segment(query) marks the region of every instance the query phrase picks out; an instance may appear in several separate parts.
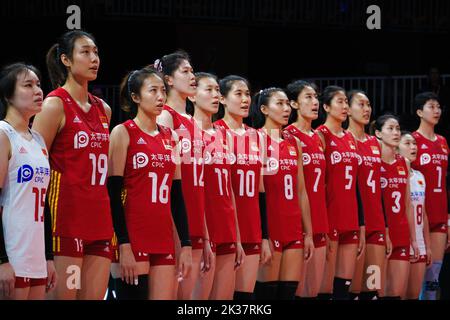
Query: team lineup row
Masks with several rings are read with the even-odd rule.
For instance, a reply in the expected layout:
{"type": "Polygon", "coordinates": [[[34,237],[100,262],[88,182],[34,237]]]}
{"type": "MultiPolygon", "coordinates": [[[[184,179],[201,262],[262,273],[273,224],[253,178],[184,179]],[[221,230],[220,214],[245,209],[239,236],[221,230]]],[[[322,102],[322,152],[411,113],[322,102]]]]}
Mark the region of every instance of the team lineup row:
{"type": "Polygon", "coordinates": [[[2,207],[0,242],[0,297],[12,299],[102,299],[108,287],[117,299],[352,299],[417,299],[422,290],[423,299],[435,299],[442,260],[449,241],[446,178],[449,151],[445,138],[433,132],[442,114],[438,99],[433,93],[417,94],[414,104],[421,121],[418,130],[412,133],[400,131],[399,120],[393,115],[379,116],[371,125],[371,135],[366,133],[372,110],[367,94],[358,90],[348,92],[337,86],[324,87],[319,98],[316,85],[300,80],[294,81],[285,88],[266,88],[251,97],[249,82],[241,76],[228,76],[219,80],[210,73],[194,73],[187,53],[180,51],[166,55],[152,65],[127,73],[120,86],[121,107],[131,115],[129,120],[110,129],[111,110],[106,102],[88,92],[88,83],[96,79],[101,61],[93,35],[82,31],[69,31],[47,53],[47,66],[54,90],[43,99],[39,70],[20,62],[4,67],[0,75],[0,106],[6,112],[0,124],[0,156],[0,203],[2,207]],[[326,113],[326,122],[313,130],[312,124],[321,111],[326,113]],[[215,119],[221,105],[225,111],[222,119],[215,119]],[[243,124],[249,116],[253,127],[243,124]],[[28,125],[33,116],[32,130],[28,125]]]}

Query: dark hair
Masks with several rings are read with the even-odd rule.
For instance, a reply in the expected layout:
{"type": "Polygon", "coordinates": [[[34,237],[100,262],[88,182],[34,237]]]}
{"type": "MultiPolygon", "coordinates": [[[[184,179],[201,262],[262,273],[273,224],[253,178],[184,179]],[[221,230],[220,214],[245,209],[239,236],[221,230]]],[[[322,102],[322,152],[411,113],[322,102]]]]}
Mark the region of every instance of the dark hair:
{"type": "MultiPolygon", "coordinates": [[[[306,87],[310,87],[314,89],[317,94],[317,89],[316,85],[307,81],[303,80],[295,80],[287,85],[286,89],[286,93],[290,101],[297,101],[298,97],[301,93],[306,87]]],[[[292,123],[298,120],[298,113],[296,112],[291,112],[289,120],[289,123],[292,123]]]]}
{"type": "MultiPolygon", "coordinates": [[[[238,81],[242,81],[246,84],[250,91],[250,85],[247,79],[237,75],[228,75],[220,80],[219,83],[219,87],[221,95],[225,97],[226,96],[228,95],[232,88],[234,83],[238,81]]],[[[220,119],[224,117],[225,112],[224,105],[220,104],[218,113],[215,116],[215,118],[220,119]]]]}
{"type": "MultiPolygon", "coordinates": [[[[216,75],[212,74],[213,73],[201,72],[196,72],[195,75],[196,83],[198,84],[201,79],[207,78],[211,78],[215,80],[217,82],[219,81],[216,75]]],[[[186,101],[186,112],[191,115],[193,116],[195,112],[195,108],[193,103],[188,99],[186,101]]]]}
{"type": "Polygon", "coordinates": [[[262,104],[267,106],[270,99],[275,92],[284,92],[282,88],[272,87],[261,90],[257,93],[253,97],[250,109],[250,116],[252,120],[252,126],[257,129],[263,127],[265,123],[265,115],[262,113],[261,108],[262,104]]]}
{"type": "Polygon", "coordinates": [[[331,105],[331,102],[332,100],[338,92],[342,91],[345,95],[346,93],[346,92],[344,88],[337,86],[327,86],[323,91],[320,99],[322,108],[325,106],[323,105],[331,105]]]}
{"type": "Polygon", "coordinates": [[[367,94],[363,91],[358,89],[355,89],[348,91],[346,94],[349,104],[349,107],[353,101],[354,97],[358,94],[361,94],[367,97],[367,94]]]}
{"type": "Polygon", "coordinates": [[[156,60],[155,64],[155,68],[159,71],[160,71],[165,75],[172,76],[177,69],[178,69],[184,59],[190,62],[190,58],[188,53],[186,51],[182,50],[176,50],[178,51],[163,56],[161,59],[156,60]]]}
{"type": "Polygon", "coordinates": [[[423,110],[424,105],[430,100],[435,100],[439,102],[439,98],[435,93],[431,92],[424,92],[417,94],[414,99],[414,109],[415,111],[419,110],[423,110]]]}
{"type": "Polygon", "coordinates": [[[369,130],[371,135],[375,135],[375,131],[380,131],[383,129],[382,128],[389,119],[393,119],[400,123],[399,118],[396,116],[392,114],[385,114],[380,116],[375,120],[370,123],[370,130],[369,130]]]}
{"type": "Polygon", "coordinates": [[[411,132],[406,130],[402,130],[401,133],[401,137],[403,137],[405,135],[411,135],[414,139],[414,137],[411,132]]]}
{"type": "Polygon", "coordinates": [[[61,59],[61,55],[64,54],[71,60],[73,57],[73,50],[77,39],[84,37],[90,38],[95,44],[95,38],[89,33],[84,31],[78,30],[73,30],[65,33],[58,39],[57,43],[52,46],[49,50],[46,57],[46,61],[50,79],[53,87],[54,88],[64,85],[68,74],[67,67],[62,63],[61,59]]]}
{"type": "Polygon", "coordinates": [[[4,66],[0,72],[0,119],[4,119],[6,115],[7,109],[9,104],[8,100],[12,98],[14,94],[18,76],[23,73],[33,71],[41,80],[41,75],[38,69],[32,65],[28,65],[22,62],[18,62],[20,63],[15,63],[4,66]]]}
{"type": "Polygon", "coordinates": [[[137,114],[138,106],[132,99],[131,94],[139,95],[144,82],[148,77],[153,76],[158,76],[163,82],[163,76],[151,67],[146,67],[141,69],[132,71],[127,74],[122,80],[120,86],[120,102],[122,110],[129,113],[133,117],[137,114]]]}

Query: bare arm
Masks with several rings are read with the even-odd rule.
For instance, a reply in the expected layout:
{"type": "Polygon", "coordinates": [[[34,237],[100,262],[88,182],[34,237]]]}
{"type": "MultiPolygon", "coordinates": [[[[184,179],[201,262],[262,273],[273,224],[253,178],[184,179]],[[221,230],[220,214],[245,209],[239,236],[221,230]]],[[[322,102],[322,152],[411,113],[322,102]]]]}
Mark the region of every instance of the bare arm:
{"type": "Polygon", "coordinates": [[[61,131],[64,126],[65,121],[65,117],[63,103],[61,99],[57,97],[49,97],[44,100],[41,112],[36,115],[33,124],[32,128],[42,135],[46,144],[48,150],[50,151],[53,143],[54,139],[59,131],[61,131]]]}
{"type": "Polygon", "coordinates": [[[157,117],[157,123],[166,127],[168,127],[172,129],[174,129],[173,119],[172,116],[168,111],[164,110],[163,110],[161,114],[157,117]]]}

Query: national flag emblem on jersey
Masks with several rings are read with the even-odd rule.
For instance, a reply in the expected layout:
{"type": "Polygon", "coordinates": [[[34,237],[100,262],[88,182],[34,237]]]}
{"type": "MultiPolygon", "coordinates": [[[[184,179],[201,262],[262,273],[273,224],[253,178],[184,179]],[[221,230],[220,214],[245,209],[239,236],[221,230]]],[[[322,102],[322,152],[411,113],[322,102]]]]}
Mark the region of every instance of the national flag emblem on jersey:
{"type": "Polygon", "coordinates": [[[295,147],[291,146],[288,146],[289,152],[290,155],[293,156],[297,156],[297,153],[295,147]]]}
{"type": "Polygon", "coordinates": [[[424,181],[420,180],[417,180],[417,183],[421,186],[425,185],[424,184],[424,181]]]}
{"type": "Polygon", "coordinates": [[[400,166],[397,167],[398,173],[400,175],[406,175],[406,172],[404,167],[400,166]]]}
{"type": "Polygon", "coordinates": [[[41,149],[43,153],[47,158],[48,156],[48,154],[46,149],[41,149]]]}
{"type": "Polygon", "coordinates": [[[354,141],[349,140],[349,145],[352,150],[356,150],[356,147],[354,143],[352,142],[354,141]]]}
{"type": "Polygon", "coordinates": [[[168,139],[162,139],[162,141],[166,150],[172,150],[172,146],[170,140],[168,139]]]}
{"type": "Polygon", "coordinates": [[[441,145],[441,147],[444,153],[447,154],[448,154],[448,150],[446,146],[445,145],[441,145]]]}
{"type": "Polygon", "coordinates": [[[107,129],[108,129],[108,122],[107,117],[103,116],[100,116],[100,121],[101,121],[104,128],[107,129]]]}
{"type": "Polygon", "coordinates": [[[258,152],[259,151],[258,146],[256,142],[251,142],[250,145],[251,150],[255,152],[258,152]]]}
{"type": "Polygon", "coordinates": [[[376,146],[371,146],[372,152],[372,153],[376,155],[380,155],[380,152],[378,147],[376,146]]]}

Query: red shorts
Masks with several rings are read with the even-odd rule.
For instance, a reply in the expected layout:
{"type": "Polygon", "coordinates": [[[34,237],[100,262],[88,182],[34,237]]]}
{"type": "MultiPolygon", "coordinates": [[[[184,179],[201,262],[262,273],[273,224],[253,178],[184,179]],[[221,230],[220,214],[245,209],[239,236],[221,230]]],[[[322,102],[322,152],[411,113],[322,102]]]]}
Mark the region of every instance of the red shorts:
{"type": "Polygon", "coordinates": [[[25,288],[41,286],[46,286],[47,284],[47,278],[41,278],[35,279],[23,277],[16,277],[15,282],[15,288],[25,288]]]}
{"type": "Polygon", "coordinates": [[[328,234],[331,241],[336,241],[340,244],[359,244],[359,230],[347,231],[339,233],[339,231],[335,229],[333,231],[328,234]]]}
{"type": "Polygon", "coordinates": [[[73,238],[53,236],[53,247],[55,256],[82,257],[86,255],[90,255],[104,257],[109,259],[113,259],[113,252],[110,240],[85,241],[81,239],[73,238]]]}
{"type": "Polygon", "coordinates": [[[175,265],[175,255],[172,253],[160,254],[156,254],[137,252],[133,252],[136,262],[149,262],[150,266],[167,265],[175,265]]]}
{"type": "MultiPolygon", "coordinates": [[[[411,264],[424,263],[428,262],[427,261],[427,255],[419,255],[419,259],[417,261],[413,262],[411,261],[411,264]]],[[[410,257],[411,260],[413,257],[410,257]]]]}
{"type": "Polygon", "coordinates": [[[389,260],[393,260],[408,261],[408,263],[410,259],[409,250],[409,246],[399,246],[397,247],[393,247],[392,252],[389,258],[389,260]]]}
{"type": "Polygon", "coordinates": [[[302,249],[304,248],[303,239],[299,239],[301,240],[296,240],[288,242],[282,242],[275,240],[271,240],[274,247],[275,252],[283,252],[284,250],[291,249],[302,249]]]}
{"type": "Polygon", "coordinates": [[[385,231],[373,231],[366,233],[366,244],[368,244],[384,246],[386,245],[386,238],[385,231]]]}
{"type": "Polygon", "coordinates": [[[325,247],[327,244],[326,234],[324,233],[316,233],[318,234],[314,234],[313,237],[314,247],[317,248],[325,247]]]}
{"type": "Polygon", "coordinates": [[[203,237],[193,236],[191,238],[192,250],[199,250],[199,249],[203,250],[204,248],[204,242],[203,237]]]}
{"type": "Polygon", "coordinates": [[[447,223],[435,223],[431,224],[431,222],[429,226],[430,232],[435,233],[447,233],[448,229],[447,223]]]}
{"type": "Polygon", "coordinates": [[[215,243],[211,241],[210,244],[211,244],[211,248],[214,253],[216,253],[216,256],[223,255],[231,254],[235,254],[236,252],[236,245],[234,242],[230,243],[215,243]]]}
{"type": "Polygon", "coordinates": [[[246,256],[253,255],[257,255],[261,254],[261,243],[242,243],[243,248],[246,256]]]}

